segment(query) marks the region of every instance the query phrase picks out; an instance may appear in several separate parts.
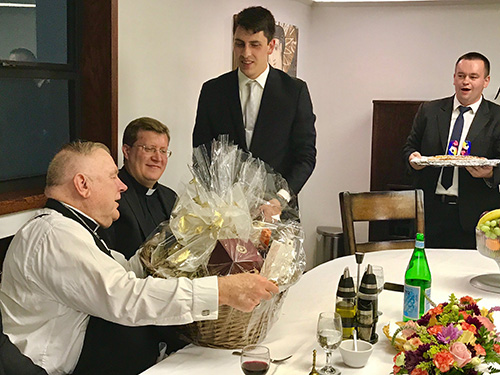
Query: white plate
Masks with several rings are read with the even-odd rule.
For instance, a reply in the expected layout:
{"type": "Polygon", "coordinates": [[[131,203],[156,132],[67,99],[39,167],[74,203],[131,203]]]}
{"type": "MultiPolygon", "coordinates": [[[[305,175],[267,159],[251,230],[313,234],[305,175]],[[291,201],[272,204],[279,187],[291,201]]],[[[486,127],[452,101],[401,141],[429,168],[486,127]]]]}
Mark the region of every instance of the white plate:
{"type": "Polygon", "coordinates": [[[417,165],[422,166],[447,167],[453,167],[482,166],[496,166],[500,163],[500,159],[471,159],[467,158],[451,160],[434,159],[431,157],[423,156],[419,158],[414,158],[411,162],[417,165]]]}

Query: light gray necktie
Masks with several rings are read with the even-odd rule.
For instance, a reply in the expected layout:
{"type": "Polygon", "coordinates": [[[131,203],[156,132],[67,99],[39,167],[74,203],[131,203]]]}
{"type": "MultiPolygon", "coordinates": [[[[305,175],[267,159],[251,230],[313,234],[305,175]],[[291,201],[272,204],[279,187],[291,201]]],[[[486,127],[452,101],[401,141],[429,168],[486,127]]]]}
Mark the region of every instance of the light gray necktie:
{"type": "Polygon", "coordinates": [[[247,100],[245,105],[244,118],[246,138],[246,144],[249,149],[258,113],[258,102],[256,98],[257,94],[257,83],[254,79],[246,83],[248,90],[248,95],[247,100]]]}

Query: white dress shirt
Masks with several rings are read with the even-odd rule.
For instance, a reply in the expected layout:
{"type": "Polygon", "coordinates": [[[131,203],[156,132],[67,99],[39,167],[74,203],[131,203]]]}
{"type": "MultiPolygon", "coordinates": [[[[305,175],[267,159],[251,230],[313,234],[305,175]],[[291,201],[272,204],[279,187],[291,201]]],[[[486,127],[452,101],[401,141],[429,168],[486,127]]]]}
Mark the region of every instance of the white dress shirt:
{"type": "MultiPolygon", "coordinates": [[[[472,109],[464,113],[464,124],[459,144],[458,154],[460,154],[464,141],[466,141],[468,132],[480,105],[482,101],[482,97],[475,103],[468,106],[472,109]]],[[[439,195],[445,195],[458,196],[458,167],[454,167],[454,170],[452,184],[447,190],[441,184],[443,169],[441,171],[435,193],[439,195]]],[[[454,124],[460,113],[459,108],[462,105],[455,96],[454,99],[453,110],[450,123],[448,139],[447,146],[446,150],[447,150],[453,130],[454,124]]],[[[473,155],[473,149],[472,152],[473,155]]]]}
{"type": "Polygon", "coordinates": [[[6,255],[0,287],[0,306],[2,310],[4,329],[13,343],[26,355],[51,375],[71,373],[75,367],[81,352],[90,315],[127,326],[154,325],[179,325],[199,320],[214,319],[218,318],[218,293],[217,278],[213,277],[191,280],[185,278],[165,279],[146,277],[137,254],[127,262],[122,254],[112,250],[113,259],[97,247],[91,234],[80,224],[54,210],[45,208],[38,213],[45,215],[31,220],[21,228],[14,238],[6,255]]]}

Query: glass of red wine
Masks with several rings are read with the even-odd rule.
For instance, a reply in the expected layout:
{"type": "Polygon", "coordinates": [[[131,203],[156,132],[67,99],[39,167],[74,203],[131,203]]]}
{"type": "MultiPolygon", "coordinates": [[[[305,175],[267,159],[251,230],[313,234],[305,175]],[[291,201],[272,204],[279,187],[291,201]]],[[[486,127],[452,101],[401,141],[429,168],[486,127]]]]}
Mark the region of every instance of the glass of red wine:
{"type": "Polygon", "coordinates": [[[240,362],[242,370],[245,375],[264,375],[268,372],[270,364],[270,354],[269,350],[266,346],[258,345],[249,345],[244,347],[242,351],[240,362]]]}

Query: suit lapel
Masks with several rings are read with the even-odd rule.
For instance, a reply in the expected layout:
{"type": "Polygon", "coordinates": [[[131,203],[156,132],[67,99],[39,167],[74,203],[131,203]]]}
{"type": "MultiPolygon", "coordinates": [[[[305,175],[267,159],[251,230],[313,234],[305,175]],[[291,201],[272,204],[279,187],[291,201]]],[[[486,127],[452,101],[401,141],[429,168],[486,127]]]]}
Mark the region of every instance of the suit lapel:
{"type": "MultiPolygon", "coordinates": [[[[268,113],[273,114],[273,101],[268,98],[276,98],[277,82],[276,77],[276,73],[275,69],[269,66],[270,71],[269,72],[264,89],[255,125],[251,143],[251,146],[254,142],[254,140],[258,139],[262,127],[265,119],[269,117],[268,113]]],[[[249,148],[251,151],[252,147],[249,148]]]]}
{"type": "Polygon", "coordinates": [[[455,97],[451,97],[444,102],[439,111],[437,115],[437,121],[440,140],[442,146],[443,152],[447,149],[447,145],[451,120],[451,118],[453,107],[453,98],[455,97]]]}
{"type": "Polygon", "coordinates": [[[489,120],[489,106],[484,98],[477,112],[471,125],[468,133],[466,139],[472,143],[474,140],[480,133],[489,120]]]}

